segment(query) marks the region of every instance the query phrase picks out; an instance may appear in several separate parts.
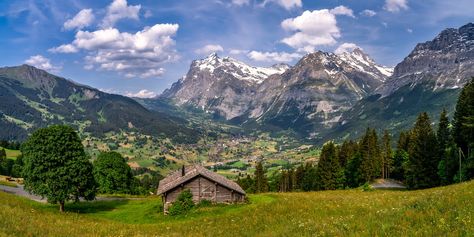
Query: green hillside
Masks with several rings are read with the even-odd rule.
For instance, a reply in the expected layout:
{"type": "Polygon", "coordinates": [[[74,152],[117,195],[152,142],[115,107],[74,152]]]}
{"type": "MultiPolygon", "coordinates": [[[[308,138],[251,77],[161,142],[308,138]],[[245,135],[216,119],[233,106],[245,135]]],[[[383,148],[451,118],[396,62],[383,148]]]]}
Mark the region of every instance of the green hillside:
{"type": "Polygon", "coordinates": [[[11,236],[156,236],[320,236],[474,236],[474,201],[474,181],[450,186],[416,191],[383,191],[363,192],[359,190],[330,191],[318,192],[250,195],[250,204],[201,208],[184,217],[175,217],[163,216],[159,211],[160,199],[156,197],[138,200],[118,201],[72,204],[65,206],[68,213],[62,214],[57,212],[57,206],[41,204],[1,192],[0,199],[0,235],[11,236]]]}

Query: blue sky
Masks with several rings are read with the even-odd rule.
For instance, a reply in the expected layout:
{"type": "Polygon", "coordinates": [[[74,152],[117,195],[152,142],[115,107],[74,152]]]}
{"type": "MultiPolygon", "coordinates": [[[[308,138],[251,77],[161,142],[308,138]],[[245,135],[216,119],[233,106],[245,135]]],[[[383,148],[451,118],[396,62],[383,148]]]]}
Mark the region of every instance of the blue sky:
{"type": "Polygon", "coordinates": [[[330,51],[343,48],[360,47],[375,59],[379,64],[394,66],[406,56],[418,42],[430,40],[446,27],[456,28],[474,20],[474,2],[470,0],[368,0],[364,1],[348,0],[232,0],[85,0],[1,0],[0,8],[0,66],[11,66],[28,63],[69,79],[113,93],[146,97],[157,95],[186,73],[192,60],[202,58],[211,52],[216,52],[220,55],[234,57],[252,65],[267,66],[282,62],[292,65],[304,54],[317,50],[330,51]]]}

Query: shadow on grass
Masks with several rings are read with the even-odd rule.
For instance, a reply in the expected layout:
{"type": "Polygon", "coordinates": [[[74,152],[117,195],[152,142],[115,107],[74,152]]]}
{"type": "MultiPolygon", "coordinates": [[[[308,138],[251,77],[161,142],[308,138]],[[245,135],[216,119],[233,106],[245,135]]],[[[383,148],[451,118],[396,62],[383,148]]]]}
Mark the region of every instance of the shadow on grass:
{"type": "Polygon", "coordinates": [[[120,207],[128,204],[129,200],[112,200],[110,201],[95,201],[91,202],[83,201],[76,203],[69,203],[65,205],[65,209],[67,212],[71,212],[85,214],[96,213],[110,211],[114,210],[120,207]]]}

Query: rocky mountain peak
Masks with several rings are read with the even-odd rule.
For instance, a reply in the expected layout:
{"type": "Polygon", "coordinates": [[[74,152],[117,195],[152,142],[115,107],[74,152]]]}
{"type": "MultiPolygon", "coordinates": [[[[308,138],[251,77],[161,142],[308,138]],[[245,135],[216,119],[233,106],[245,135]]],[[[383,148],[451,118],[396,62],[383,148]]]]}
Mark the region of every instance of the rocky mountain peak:
{"type": "Polygon", "coordinates": [[[457,29],[451,28],[445,29],[432,40],[417,44],[411,53],[400,63],[395,68],[393,76],[387,82],[383,87],[379,88],[378,93],[382,94],[382,96],[386,96],[397,90],[397,89],[406,85],[425,84],[433,90],[437,90],[454,88],[458,88],[465,84],[474,74],[474,23],[469,23],[457,29]]]}

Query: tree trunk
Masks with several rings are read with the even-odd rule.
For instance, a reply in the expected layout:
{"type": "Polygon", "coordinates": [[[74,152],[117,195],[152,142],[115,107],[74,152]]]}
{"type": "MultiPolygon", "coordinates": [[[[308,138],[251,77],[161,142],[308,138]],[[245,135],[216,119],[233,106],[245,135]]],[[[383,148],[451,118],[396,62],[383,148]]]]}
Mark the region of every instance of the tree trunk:
{"type": "Polygon", "coordinates": [[[60,204],[59,208],[60,206],[59,210],[60,212],[64,212],[64,201],[60,201],[59,204],[60,204]]]}

